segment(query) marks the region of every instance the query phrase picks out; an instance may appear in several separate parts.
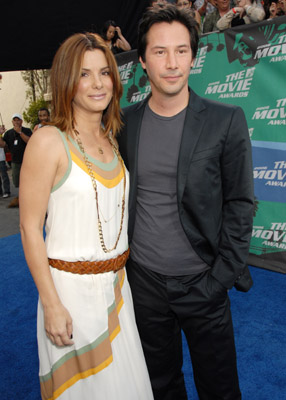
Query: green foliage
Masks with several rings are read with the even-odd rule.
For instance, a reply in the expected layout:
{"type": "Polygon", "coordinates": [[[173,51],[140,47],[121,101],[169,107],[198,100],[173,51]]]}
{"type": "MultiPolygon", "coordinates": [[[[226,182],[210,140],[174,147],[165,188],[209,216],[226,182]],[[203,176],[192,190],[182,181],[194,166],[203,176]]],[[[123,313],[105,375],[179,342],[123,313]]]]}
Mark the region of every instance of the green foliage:
{"type": "Polygon", "coordinates": [[[38,110],[41,108],[48,108],[48,104],[43,98],[35,101],[30,102],[30,104],[28,108],[23,112],[23,117],[25,121],[25,123],[26,121],[33,130],[34,126],[38,123],[38,110]]]}

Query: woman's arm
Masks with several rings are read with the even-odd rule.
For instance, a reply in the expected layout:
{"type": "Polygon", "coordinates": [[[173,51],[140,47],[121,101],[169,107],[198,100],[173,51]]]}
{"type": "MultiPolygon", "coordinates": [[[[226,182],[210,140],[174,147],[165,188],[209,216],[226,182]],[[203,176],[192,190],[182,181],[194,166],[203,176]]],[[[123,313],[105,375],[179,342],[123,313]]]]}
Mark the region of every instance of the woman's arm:
{"type": "Polygon", "coordinates": [[[265,12],[263,8],[254,3],[254,4],[244,6],[245,11],[251,22],[259,22],[265,19],[265,12]]]}
{"type": "Polygon", "coordinates": [[[119,39],[116,40],[116,46],[121,49],[125,51],[127,51],[131,50],[131,47],[127,40],[126,40],[122,34],[120,27],[116,26],[118,27],[115,28],[118,34],[119,39]]]}
{"type": "Polygon", "coordinates": [[[72,333],[72,320],[68,312],[62,304],[56,291],[50,271],[43,235],[43,227],[49,198],[51,189],[64,173],[65,164],[67,167],[67,157],[59,135],[54,127],[44,127],[41,132],[37,131],[32,135],[25,151],[23,163],[21,168],[20,187],[19,197],[20,199],[20,228],[22,241],[26,259],[31,273],[37,287],[44,310],[45,320],[45,327],[47,335],[53,343],[59,346],[74,344],[71,339],[72,333]]]}

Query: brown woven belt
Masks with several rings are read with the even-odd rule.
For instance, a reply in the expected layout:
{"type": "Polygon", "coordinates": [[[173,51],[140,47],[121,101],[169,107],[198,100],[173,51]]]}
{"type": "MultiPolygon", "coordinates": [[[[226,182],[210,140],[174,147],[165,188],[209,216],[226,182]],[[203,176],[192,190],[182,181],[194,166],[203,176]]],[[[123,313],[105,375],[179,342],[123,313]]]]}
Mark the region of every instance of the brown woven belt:
{"type": "Polygon", "coordinates": [[[95,274],[109,272],[111,271],[116,272],[124,267],[129,256],[130,250],[128,247],[128,250],[123,253],[115,258],[110,259],[102,261],[82,261],[70,262],[57,259],[49,259],[49,265],[59,270],[69,272],[76,274],[95,274]]]}

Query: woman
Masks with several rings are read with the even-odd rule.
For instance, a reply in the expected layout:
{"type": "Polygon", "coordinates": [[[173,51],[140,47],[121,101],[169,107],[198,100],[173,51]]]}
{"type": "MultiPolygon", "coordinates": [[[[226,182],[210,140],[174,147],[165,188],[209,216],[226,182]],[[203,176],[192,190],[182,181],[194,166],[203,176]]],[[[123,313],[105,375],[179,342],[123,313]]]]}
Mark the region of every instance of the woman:
{"type": "Polygon", "coordinates": [[[124,37],[119,26],[117,26],[115,22],[111,20],[109,20],[104,23],[102,30],[102,35],[101,35],[105,42],[112,52],[114,55],[123,51],[127,51],[131,50],[131,47],[127,40],[124,37]]]}
{"type": "Polygon", "coordinates": [[[193,17],[197,22],[200,28],[201,28],[201,17],[198,11],[193,8],[193,2],[188,0],[176,0],[175,5],[176,3],[177,8],[181,9],[186,8],[191,10],[193,17]]]}
{"type": "Polygon", "coordinates": [[[20,201],[20,220],[22,240],[27,262],[39,292],[38,319],[38,344],[40,364],[40,379],[42,399],[80,400],[101,399],[152,399],[151,387],[135,322],[130,291],[124,267],[128,254],[127,225],[128,174],[115,144],[115,136],[121,125],[119,104],[122,88],[115,60],[105,43],[97,34],[75,34],[64,42],[54,58],[51,74],[51,82],[53,103],[51,123],[34,133],[26,150],[21,176],[20,201]],[[46,244],[43,240],[42,231],[46,213],[46,244]]]}

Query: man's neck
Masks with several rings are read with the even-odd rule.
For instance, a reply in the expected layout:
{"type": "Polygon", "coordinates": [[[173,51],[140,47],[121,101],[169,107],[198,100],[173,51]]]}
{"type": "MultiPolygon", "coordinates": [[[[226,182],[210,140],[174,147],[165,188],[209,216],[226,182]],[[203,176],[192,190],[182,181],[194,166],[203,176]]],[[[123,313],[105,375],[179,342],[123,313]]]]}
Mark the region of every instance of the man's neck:
{"type": "Polygon", "coordinates": [[[177,114],[187,107],[189,100],[189,95],[188,86],[184,91],[178,95],[174,96],[168,96],[156,93],[152,93],[148,103],[151,110],[155,113],[159,115],[169,117],[173,116],[177,114]]]}

